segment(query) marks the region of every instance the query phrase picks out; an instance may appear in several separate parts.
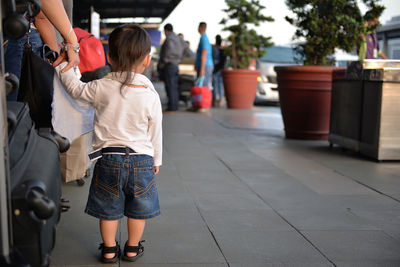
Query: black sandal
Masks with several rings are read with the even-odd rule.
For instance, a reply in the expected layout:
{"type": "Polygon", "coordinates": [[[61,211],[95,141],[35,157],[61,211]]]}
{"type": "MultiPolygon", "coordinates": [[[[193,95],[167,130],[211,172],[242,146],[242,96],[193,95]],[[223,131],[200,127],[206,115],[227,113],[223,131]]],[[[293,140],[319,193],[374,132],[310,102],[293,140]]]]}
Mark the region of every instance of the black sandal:
{"type": "Polygon", "coordinates": [[[99,249],[101,249],[101,261],[104,263],[113,263],[117,262],[119,258],[121,253],[120,251],[120,247],[118,243],[118,241],[115,246],[111,247],[108,247],[103,244],[105,243],[100,244],[99,249]],[[109,254],[107,253],[113,253],[115,254],[113,258],[105,258],[105,254],[109,254]]]}
{"type": "Polygon", "coordinates": [[[137,260],[137,258],[141,257],[144,253],[144,248],[142,244],[146,240],[141,240],[143,241],[139,241],[138,246],[128,246],[128,240],[125,244],[124,251],[122,259],[128,261],[133,262],[137,260]],[[128,251],[130,253],[137,253],[137,255],[131,257],[127,256],[128,251]]]}

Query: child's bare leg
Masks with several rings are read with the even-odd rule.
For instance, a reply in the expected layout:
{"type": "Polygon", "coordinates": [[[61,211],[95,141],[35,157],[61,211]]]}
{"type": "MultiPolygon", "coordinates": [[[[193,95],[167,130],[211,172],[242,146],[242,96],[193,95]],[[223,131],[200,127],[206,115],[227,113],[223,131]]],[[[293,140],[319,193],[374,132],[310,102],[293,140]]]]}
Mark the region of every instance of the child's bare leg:
{"type": "MultiPolygon", "coordinates": [[[[138,246],[138,244],[142,237],[144,231],[146,220],[140,219],[136,219],[128,218],[127,222],[128,228],[128,246],[138,246]]],[[[137,253],[133,252],[135,253],[127,253],[127,256],[132,257],[136,255],[137,253]]]]}
{"type": "MultiPolygon", "coordinates": [[[[118,226],[118,220],[100,220],[100,230],[103,241],[105,246],[110,247],[112,247],[116,245],[116,234],[118,226]]],[[[115,255],[115,253],[107,253],[103,256],[106,258],[113,258],[115,255]]]]}

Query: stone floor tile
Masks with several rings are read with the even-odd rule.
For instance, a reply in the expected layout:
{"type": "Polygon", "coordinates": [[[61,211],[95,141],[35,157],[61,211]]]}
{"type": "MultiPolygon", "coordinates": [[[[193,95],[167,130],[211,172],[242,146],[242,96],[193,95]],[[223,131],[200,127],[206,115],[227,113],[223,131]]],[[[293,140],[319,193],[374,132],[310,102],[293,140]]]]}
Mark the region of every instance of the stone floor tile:
{"type": "Polygon", "coordinates": [[[196,202],[198,206],[201,210],[217,210],[215,211],[222,210],[220,211],[229,210],[237,210],[262,209],[260,210],[270,209],[270,207],[254,194],[245,194],[241,195],[229,194],[215,194],[206,193],[196,195],[196,202]]]}
{"type": "Polygon", "coordinates": [[[299,234],[294,231],[260,231],[254,232],[250,231],[244,232],[237,232],[217,231],[214,234],[218,243],[221,248],[223,253],[228,260],[228,262],[250,263],[251,262],[262,262],[266,264],[284,262],[288,263],[305,262],[322,262],[330,263],[320,253],[299,234]]]}
{"type": "Polygon", "coordinates": [[[368,220],[363,219],[347,211],[339,210],[327,210],[322,207],[318,210],[279,210],[279,214],[292,224],[296,229],[303,230],[371,230],[380,230],[377,227],[369,223],[368,220]]]}
{"type": "Polygon", "coordinates": [[[278,215],[274,211],[270,210],[227,210],[223,211],[219,210],[217,211],[202,211],[202,215],[203,215],[208,225],[211,230],[216,232],[225,231],[233,232],[234,231],[242,232],[251,231],[288,231],[294,229],[289,225],[278,215]]]}
{"type": "Polygon", "coordinates": [[[400,242],[392,238],[382,231],[302,231],[307,238],[325,254],[329,258],[334,261],[366,261],[364,262],[373,261],[400,261],[400,242]]]}

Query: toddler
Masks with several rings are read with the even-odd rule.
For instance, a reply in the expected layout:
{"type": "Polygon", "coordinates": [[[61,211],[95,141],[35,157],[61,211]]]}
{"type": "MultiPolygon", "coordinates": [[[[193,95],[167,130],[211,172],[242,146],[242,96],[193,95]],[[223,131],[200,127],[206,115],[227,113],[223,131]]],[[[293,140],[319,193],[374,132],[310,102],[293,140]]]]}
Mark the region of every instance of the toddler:
{"type": "Polygon", "coordinates": [[[150,53],[151,45],[150,37],[142,27],[132,24],[118,27],[110,34],[108,60],[114,71],[102,79],[84,83],[77,79],[72,69],[62,73],[59,66],[57,71],[69,94],[76,98],[85,100],[92,104],[95,109],[93,151],[89,156],[92,160],[97,159],[91,183],[88,200],[85,213],[100,219],[100,231],[103,242],[100,246],[101,252],[101,261],[105,263],[116,263],[121,254],[119,244],[115,241],[119,218],[127,216],[128,236],[122,256],[123,260],[134,261],[143,254],[144,250],[141,239],[144,229],[146,220],[160,214],[160,210],[155,178],[162,161],[162,112],[160,99],[151,82],[142,73],[149,66],[151,59],[150,53]]]}

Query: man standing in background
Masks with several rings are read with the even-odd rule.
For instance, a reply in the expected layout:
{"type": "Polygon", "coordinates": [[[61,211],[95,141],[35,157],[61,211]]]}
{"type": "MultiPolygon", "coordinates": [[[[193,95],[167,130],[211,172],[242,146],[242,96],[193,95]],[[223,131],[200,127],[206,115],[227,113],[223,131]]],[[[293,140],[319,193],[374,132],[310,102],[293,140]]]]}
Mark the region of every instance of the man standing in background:
{"type": "Polygon", "coordinates": [[[359,60],[370,59],[376,59],[378,58],[387,59],[386,55],[380,50],[379,45],[378,39],[376,35],[375,30],[379,22],[379,14],[374,14],[371,12],[366,12],[365,17],[366,21],[365,26],[367,30],[366,34],[363,39],[359,48],[359,60]]]}
{"type": "Polygon", "coordinates": [[[166,38],[161,48],[160,55],[160,59],[157,67],[160,73],[161,80],[163,80],[168,98],[168,103],[167,112],[174,112],[178,110],[179,99],[178,82],[179,76],[179,72],[178,65],[182,59],[185,46],[184,41],[173,32],[173,26],[169,23],[164,26],[164,31],[166,38]]]}
{"type": "Polygon", "coordinates": [[[106,64],[108,65],[109,63],[107,57],[107,55],[109,48],[108,44],[109,40],[109,34],[107,32],[107,25],[105,23],[101,22],[100,25],[100,38],[99,38],[103,46],[104,51],[105,55],[106,64]]]}
{"type": "Polygon", "coordinates": [[[213,68],[212,47],[207,35],[206,30],[207,26],[205,22],[200,22],[198,29],[198,31],[201,35],[200,41],[198,47],[196,57],[196,63],[195,65],[197,73],[198,78],[204,77],[204,81],[203,85],[211,89],[212,87],[212,80],[213,68]]]}
{"type": "Polygon", "coordinates": [[[223,99],[224,97],[224,88],[222,74],[222,70],[224,69],[225,65],[226,58],[224,54],[224,51],[222,47],[222,39],[220,35],[216,35],[215,40],[215,45],[212,46],[213,59],[214,63],[213,80],[213,106],[216,107],[220,107],[223,99]]]}

